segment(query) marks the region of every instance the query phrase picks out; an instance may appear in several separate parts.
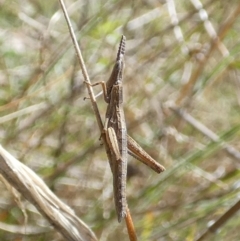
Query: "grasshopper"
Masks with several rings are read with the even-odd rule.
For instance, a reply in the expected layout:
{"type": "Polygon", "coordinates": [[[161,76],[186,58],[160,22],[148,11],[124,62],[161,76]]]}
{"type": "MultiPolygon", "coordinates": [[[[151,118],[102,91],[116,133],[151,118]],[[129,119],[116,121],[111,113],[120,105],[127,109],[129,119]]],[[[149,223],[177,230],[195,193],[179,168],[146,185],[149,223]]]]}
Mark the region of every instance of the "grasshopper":
{"type": "Polygon", "coordinates": [[[116,62],[111,75],[107,83],[103,82],[99,82],[92,85],[93,86],[101,84],[103,88],[104,98],[108,105],[105,117],[105,121],[103,130],[103,134],[105,134],[108,146],[110,150],[109,161],[110,165],[113,175],[113,179],[114,197],[116,210],[118,217],[119,223],[126,215],[127,204],[126,195],[126,185],[127,163],[127,156],[128,152],[127,145],[127,132],[123,109],[122,75],[123,71],[124,63],[123,58],[125,50],[125,37],[122,37],[117,56],[116,62]]]}
{"type": "Polygon", "coordinates": [[[114,200],[119,223],[126,215],[127,202],[125,190],[126,190],[127,161],[127,155],[128,153],[151,168],[158,173],[162,172],[166,169],[157,162],[137,144],[137,142],[127,135],[127,131],[123,108],[123,97],[122,82],[124,63],[125,43],[126,39],[123,35],[122,37],[117,55],[116,61],[111,74],[107,82],[99,82],[92,85],[93,86],[101,84],[103,89],[104,98],[108,105],[105,118],[106,117],[104,125],[103,132],[106,136],[107,144],[110,150],[109,161],[113,176],[114,200]]]}

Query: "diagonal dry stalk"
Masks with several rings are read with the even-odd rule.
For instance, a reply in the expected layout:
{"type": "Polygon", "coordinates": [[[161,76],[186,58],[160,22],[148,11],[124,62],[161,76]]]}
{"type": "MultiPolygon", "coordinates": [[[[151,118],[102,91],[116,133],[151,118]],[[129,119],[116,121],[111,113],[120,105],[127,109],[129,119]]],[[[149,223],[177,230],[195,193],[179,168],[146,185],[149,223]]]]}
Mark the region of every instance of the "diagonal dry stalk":
{"type": "Polygon", "coordinates": [[[229,209],[216,221],[209,227],[208,228],[200,237],[195,240],[198,241],[202,241],[206,239],[211,237],[211,235],[214,235],[222,225],[228,221],[231,217],[239,211],[240,207],[240,200],[236,203],[229,209]]]}
{"type": "MultiPolygon", "coordinates": [[[[104,126],[103,125],[100,115],[96,100],[91,84],[89,76],[87,72],[81,52],[80,48],[73,30],[67,11],[64,3],[63,0],[59,0],[60,3],[68,26],[71,38],[72,38],[73,44],[75,48],[78,60],[81,67],[84,78],[91,102],[97,121],[100,131],[100,133],[103,133],[104,126]]],[[[136,234],[131,216],[129,211],[128,209],[125,219],[126,225],[129,232],[129,237],[131,241],[136,241],[137,239],[136,234]]],[[[110,159],[111,161],[111,151],[109,146],[105,135],[103,135],[102,138],[109,161],[110,159]]]]}
{"type": "MultiPolygon", "coordinates": [[[[102,133],[103,127],[103,125],[99,111],[96,100],[95,95],[94,95],[90,80],[84,61],[82,56],[80,48],[78,43],[73,29],[64,3],[62,0],[59,0],[69,29],[70,35],[72,39],[75,50],[77,55],[78,61],[80,65],[84,79],[86,83],[86,85],[93,109],[99,128],[101,133],[102,133]]],[[[103,140],[107,155],[110,157],[110,150],[108,146],[106,144],[106,138],[107,137],[103,136],[103,140]]]]}
{"type": "Polygon", "coordinates": [[[8,183],[24,196],[27,200],[33,204],[38,210],[53,226],[56,230],[64,236],[67,240],[72,241],[95,241],[97,240],[94,234],[86,225],[86,224],[77,217],[72,209],[71,209],[58,198],[47,186],[39,176],[35,174],[32,170],[13,157],[13,156],[0,146],[0,172],[3,177],[8,181],[8,183]]]}
{"type": "Polygon", "coordinates": [[[125,220],[127,228],[128,234],[130,241],[137,241],[137,238],[135,230],[131,216],[130,211],[128,208],[128,206],[126,210],[126,215],[125,220]]]}

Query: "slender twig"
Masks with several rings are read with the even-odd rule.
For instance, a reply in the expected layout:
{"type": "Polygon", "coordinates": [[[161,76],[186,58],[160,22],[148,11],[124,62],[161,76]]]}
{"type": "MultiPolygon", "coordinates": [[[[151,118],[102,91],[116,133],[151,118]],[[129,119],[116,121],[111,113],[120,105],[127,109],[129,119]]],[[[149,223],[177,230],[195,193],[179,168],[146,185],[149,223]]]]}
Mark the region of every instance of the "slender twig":
{"type": "MultiPolygon", "coordinates": [[[[93,109],[101,134],[103,131],[103,125],[99,111],[96,101],[96,99],[92,88],[90,79],[84,62],[80,48],[78,43],[73,29],[64,3],[63,0],[59,0],[69,29],[70,35],[72,39],[74,47],[76,51],[77,56],[83,75],[89,95],[93,109]]],[[[109,160],[111,159],[111,153],[109,148],[107,144],[106,136],[102,134],[102,138],[107,155],[109,160]]]]}
{"type": "MultiPolygon", "coordinates": [[[[99,111],[94,93],[92,88],[90,79],[84,62],[80,48],[78,43],[73,29],[63,0],[59,0],[69,29],[70,35],[72,39],[74,47],[75,48],[79,63],[83,74],[84,80],[85,80],[91,102],[95,116],[101,133],[103,132],[103,125],[99,111]]],[[[105,135],[102,135],[102,139],[109,159],[109,161],[111,157],[111,153],[109,147],[108,147],[105,135]]]]}
{"type": "Polygon", "coordinates": [[[235,214],[239,211],[240,207],[240,200],[235,204],[227,211],[215,222],[198,238],[197,237],[196,241],[201,241],[208,237],[212,234],[216,233],[219,228],[226,222],[235,214]]]}
{"type": "Polygon", "coordinates": [[[127,207],[125,220],[127,228],[130,241],[137,241],[136,231],[135,230],[131,216],[130,211],[127,207]]]}
{"type": "Polygon", "coordinates": [[[73,43],[77,56],[79,63],[81,67],[82,72],[85,82],[90,83],[88,84],[86,84],[86,86],[88,90],[92,105],[100,130],[102,131],[103,127],[102,121],[100,116],[96,101],[95,96],[92,89],[90,80],[82,55],[81,51],[72,27],[67,11],[64,3],[63,0],[59,0],[60,3],[66,20],[73,43]]]}

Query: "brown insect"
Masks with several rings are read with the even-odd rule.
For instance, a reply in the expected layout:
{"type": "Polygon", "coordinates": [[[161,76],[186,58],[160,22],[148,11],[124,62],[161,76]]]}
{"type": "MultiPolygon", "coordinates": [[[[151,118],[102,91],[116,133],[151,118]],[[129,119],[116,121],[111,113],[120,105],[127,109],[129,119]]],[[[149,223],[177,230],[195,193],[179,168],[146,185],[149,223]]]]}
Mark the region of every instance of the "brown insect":
{"type": "Polygon", "coordinates": [[[166,169],[157,162],[136,143],[131,137],[127,135],[127,131],[123,108],[123,96],[122,81],[124,65],[125,42],[126,40],[124,36],[122,36],[115,64],[110,77],[107,82],[99,82],[92,85],[93,86],[100,84],[102,85],[105,100],[108,104],[103,132],[106,136],[107,144],[110,150],[109,160],[113,176],[114,199],[119,223],[126,215],[127,202],[126,197],[126,192],[127,158],[128,153],[151,168],[158,173],[162,172],[166,169]]]}

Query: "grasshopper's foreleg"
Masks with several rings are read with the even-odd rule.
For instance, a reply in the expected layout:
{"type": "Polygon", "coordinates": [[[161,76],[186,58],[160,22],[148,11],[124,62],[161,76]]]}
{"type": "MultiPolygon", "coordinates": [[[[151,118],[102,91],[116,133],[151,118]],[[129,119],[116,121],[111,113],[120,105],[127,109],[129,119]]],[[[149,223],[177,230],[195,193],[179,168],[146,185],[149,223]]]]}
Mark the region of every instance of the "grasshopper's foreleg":
{"type": "Polygon", "coordinates": [[[84,81],[85,83],[93,87],[99,85],[101,85],[103,90],[104,99],[108,104],[109,102],[109,97],[107,93],[107,89],[106,84],[104,81],[97,82],[93,84],[88,83],[90,82],[84,81]]]}

